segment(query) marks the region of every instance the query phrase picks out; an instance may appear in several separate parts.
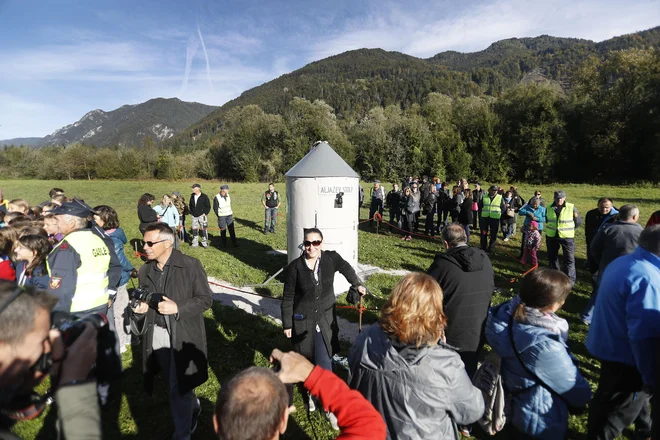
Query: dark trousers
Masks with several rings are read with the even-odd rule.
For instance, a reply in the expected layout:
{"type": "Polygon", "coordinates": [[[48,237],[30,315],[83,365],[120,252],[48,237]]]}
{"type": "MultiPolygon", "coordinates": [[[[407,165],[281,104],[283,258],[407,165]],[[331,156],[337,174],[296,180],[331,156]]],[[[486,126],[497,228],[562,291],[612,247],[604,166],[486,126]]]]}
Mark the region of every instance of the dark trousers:
{"type": "Polygon", "coordinates": [[[237,244],[237,240],[234,227],[233,215],[223,216],[218,218],[218,227],[220,228],[221,236],[221,241],[223,246],[226,246],[227,242],[226,233],[228,230],[232,242],[235,247],[237,244]]]}
{"type": "Polygon", "coordinates": [[[561,247],[563,255],[563,263],[561,269],[569,278],[574,286],[576,279],[576,270],[574,252],[575,246],[574,239],[568,238],[548,237],[546,234],[546,238],[548,261],[549,267],[560,271],[559,258],[559,251],[561,247]]]}
{"type": "Polygon", "coordinates": [[[660,386],[656,386],[651,401],[652,409],[652,438],[660,438],[660,386]]]}
{"type": "Polygon", "coordinates": [[[392,231],[394,226],[395,227],[401,227],[401,211],[398,209],[390,209],[389,211],[390,227],[390,231],[392,231]]]}
{"type": "Polygon", "coordinates": [[[478,362],[478,357],[479,353],[477,351],[469,352],[459,351],[459,355],[464,364],[464,366],[469,378],[472,379],[477,370],[478,362]]]}
{"type": "Polygon", "coordinates": [[[498,231],[500,220],[498,219],[481,217],[481,249],[489,251],[493,250],[496,244],[498,231]],[[490,244],[488,238],[490,234],[490,244]]]}
{"type": "Polygon", "coordinates": [[[425,233],[431,235],[431,236],[435,236],[434,214],[434,213],[435,212],[431,211],[426,214],[425,228],[425,233]]]}
{"type": "Polygon", "coordinates": [[[329,371],[332,371],[332,360],[328,354],[328,350],[322,335],[321,332],[315,331],[314,354],[314,364],[320,367],[329,371]]]}
{"type": "Polygon", "coordinates": [[[369,222],[370,226],[373,222],[372,218],[373,219],[376,212],[378,212],[381,216],[382,218],[383,210],[383,201],[382,199],[378,199],[372,198],[370,209],[369,218],[369,222]]]}
{"type": "Polygon", "coordinates": [[[478,227],[478,218],[480,217],[481,213],[481,211],[474,211],[474,210],[472,211],[473,215],[472,228],[476,230],[478,227]]]}
{"type": "Polygon", "coordinates": [[[403,214],[402,217],[402,223],[403,235],[411,235],[413,228],[414,218],[414,214],[403,214]]]}
{"type": "Polygon", "coordinates": [[[640,374],[635,367],[615,362],[602,361],[598,388],[590,405],[588,419],[588,432],[587,439],[592,440],[613,440],[622,433],[624,429],[634,422],[636,426],[636,438],[651,438],[651,422],[649,410],[649,395],[643,391],[643,382],[640,374]]]}

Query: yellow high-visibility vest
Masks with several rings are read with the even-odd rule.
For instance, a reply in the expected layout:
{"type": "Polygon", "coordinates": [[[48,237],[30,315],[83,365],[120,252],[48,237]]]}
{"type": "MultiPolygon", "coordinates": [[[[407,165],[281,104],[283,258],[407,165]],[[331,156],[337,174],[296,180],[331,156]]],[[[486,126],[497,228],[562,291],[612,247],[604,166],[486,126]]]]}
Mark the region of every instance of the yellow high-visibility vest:
{"type": "MultiPolygon", "coordinates": [[[[64,237],[62,241],[55,246],[51,252],[55,252],[65,241],[80,255],[81,264],[76,273],[77,281],[70,311],[72,313],[89,310],[107,304],[109,298],[108,287],[109,283],[108,274],[110,262],[110,251],[102,239],[89,230],[79,230],[71,233],[64,237]]],[[[51,276],[51,269],[47,258],[46,265],[49,276],[51,276]]]]}
{"type": "Polygon", "coordinates": [[[558,238],[574,238],[575,234],[575,226],[573,214],[574,212],[574,204],[566,203],[564,207],[560,212],[559,218],[558,219],[554,207],[548,207],[546,214],[546,222],[545,229],[547,237],[554,237],[558,234],[558,238]]]}
{"type": "Polygon", "coordinates": [[[228,216],[233,214],[231,207],[231,200],[229,195],[226,196],[226,198],[222,197],[219,193],[215,197],[218,203],[218,217],[228,216]]]}
{"type": "Polygon", "coordinates": [[[481,217],[486,218],[500,219],[502,214],[501,209],[502,196],[498,193],[491,202],[489,194],[484,194],[482,198],[483,202],[481,217]]]}

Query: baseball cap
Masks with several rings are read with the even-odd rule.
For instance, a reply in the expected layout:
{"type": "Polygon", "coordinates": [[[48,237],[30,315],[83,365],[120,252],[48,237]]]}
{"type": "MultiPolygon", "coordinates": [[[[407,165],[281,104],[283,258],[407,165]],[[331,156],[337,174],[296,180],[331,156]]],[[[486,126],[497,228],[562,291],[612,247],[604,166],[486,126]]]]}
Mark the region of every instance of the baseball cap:
{"type": "Polygon", "coordinates": [[[180,192],[176,191],[174,191],[173,190],[172,195],[179,197],[181,195],[180,192]]]}
{"type": "Polygon", "coordinates": [[[197,183],[193,184],[191,188],[201,188],[201,185],[197,183]]]}
{"type": "Polygon", "coordinates": [[[566,198],[566,192],[562,190],[559,190],[554,192],[554,199],[557,199],[566,198]]]}
{"type": "Polygon", "coordinates": [[[495,185],[493,185],[488,189],[491,191],[499,191],[499,186],[495,185]]]}
{"type": "Polygon", "coordinates": [[[70,215],[85,218],[95,213],[91,207],[82,201],[74,198],[71,202],[63,202],[60,206],[49,211],[49,214],[56,215],[70,215]]]}
{"type": "Polygon", "coordinates": [[[381,183],[380,180],[374,180],[374,184],[380,184],[381,183]]]}
{"type": "Polygon", "coordinates": [[[220,189],[223,190],[227,190],[229,189],[229,185],[225,184],[224,184],[220,186],[220,189]]]}

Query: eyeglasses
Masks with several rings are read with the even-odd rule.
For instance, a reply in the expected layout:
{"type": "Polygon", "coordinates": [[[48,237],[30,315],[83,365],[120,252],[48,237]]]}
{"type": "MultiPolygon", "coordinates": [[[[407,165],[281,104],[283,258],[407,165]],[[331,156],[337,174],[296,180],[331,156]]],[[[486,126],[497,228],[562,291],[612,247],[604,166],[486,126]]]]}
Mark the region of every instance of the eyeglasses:
{"type": "Polygon", "coordinates": [[[143,245],[144,247],[149,246],[147,247],[152,247],[156,244],[166,241],[168,240],[160,240],[158,241],[153,242],[151,241],[143,241],[143,245]]]}
{"type": "Polygon", "coordinates": [[[320,246],[322,242],[321,240],[317,240],[311,241],[306,240],[302,242],[305,247],[313,246],[316,247],[320,246]]]}

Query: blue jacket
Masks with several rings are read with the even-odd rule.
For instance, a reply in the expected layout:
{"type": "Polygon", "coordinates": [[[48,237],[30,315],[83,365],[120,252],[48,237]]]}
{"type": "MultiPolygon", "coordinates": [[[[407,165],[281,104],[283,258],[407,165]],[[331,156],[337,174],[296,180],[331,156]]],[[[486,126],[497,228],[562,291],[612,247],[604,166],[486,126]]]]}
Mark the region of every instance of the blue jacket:
{"type": "Polygon", "coordinates": [[[123,230],[119,227],[108,234],[111,238],[114,244],[114,250],[122,267],[122,273],[119,287],[127,284],[130,278],[130,274],[134,267],[129,261],[125,253],[124,246],[127,242],[127,238],[123,230]]]}
{"type": "Polygon", "coordinates": [[[179,225],[179,215],[178,211],[175,206],[171,205],[164,208],[160,205],[152,207],[161,218],[160,221],[168,225],[176,230],[179,225]]]}
{"type": "MultiPolygon", "coordinates": [[[[511,314],[511,300],[490,309],[485,332],[489,344],[502,359],[501,374],[505,391],[513,393],[510,418],[512,423],[519,431],[540,439],[565,439],[568,427],[568,408],[566,403],[539,384],[523,367],[516,356],[510,340],[509,329],[511,314]]],[[[514,321],[514,339],[517,350],[528,369],[532,371],[572,406],[580,408],[588,404],[591,398],[590,386],[580,373],[567,346],[560,336],[544,328],[514,321]]]]}
{"type": "Polygon", "coordinates": [[[531,205],[527,204],[521,208],[518,213],[519,216],[524,216],[525,218],[523,226],[528,226],[533,220],[526,214],[532,213],[539,220],[536,220],[538,224],[538,229],[541,233],[544,228],[544,224],[546,221],[546,208],[540,205],[535,211],[531,205]]]}
{"type": "Polygon", "coordinates": [[[586,343],[587,348],[592,355],[602,360],[622,363],[637,367],[647,385],[655,385],[655,345],[660,339],[660,258],[639,246],[633,253],[617,258],[605,270],[601,279],[595,308],[586,343]]]}
{"type": "MultiPolygon", "coordinates": [[[[23,282],[22,286],[33,286],[43,290],[47,290],[49,286],[50,281],[50,277],[48,274],[44,263],[43,265],[36,267],[31,276],[26,276],[23,282]]],[[[19,261],[16,266],[16,279],[19,283],[25,269],[27,265],[27,261],[19,261]]]]}

